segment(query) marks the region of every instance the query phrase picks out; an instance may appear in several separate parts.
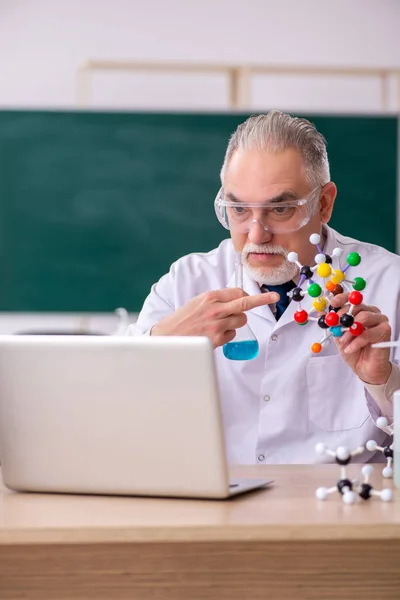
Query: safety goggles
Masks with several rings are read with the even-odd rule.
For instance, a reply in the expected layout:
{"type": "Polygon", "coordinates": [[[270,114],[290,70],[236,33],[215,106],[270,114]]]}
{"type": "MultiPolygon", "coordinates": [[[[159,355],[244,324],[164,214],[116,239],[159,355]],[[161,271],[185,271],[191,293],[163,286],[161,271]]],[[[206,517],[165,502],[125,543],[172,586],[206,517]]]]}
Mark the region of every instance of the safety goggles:
{"type": "Polygon", "coordinates": [[[269,233],[286,233],[298,230],[308,223],[316,207],[315,199],[319,197],[320,186],[316,186],[305,198],[297,199],[271,201],[260,204],[229,200],[225,199],[223,187],[219,190],[214,203],[215,211],[219,222],[227,229],[236,233],[248,233],[256,223],[269,233]]]}

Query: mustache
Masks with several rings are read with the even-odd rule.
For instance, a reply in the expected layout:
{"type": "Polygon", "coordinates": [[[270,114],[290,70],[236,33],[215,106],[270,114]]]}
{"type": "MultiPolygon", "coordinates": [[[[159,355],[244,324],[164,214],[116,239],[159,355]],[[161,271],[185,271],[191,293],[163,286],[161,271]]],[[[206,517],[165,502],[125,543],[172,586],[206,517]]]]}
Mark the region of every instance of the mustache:
{"type": "Polygon", "coordinates": [[[242,254],[243,258],[247,258],[250,253],[269,254],[278,254],[283,256],[287,258],[289,251],[284,247],[279,245],[267,244],[258,245],[254,244],[246,244],[242,250],[242,254]]]}

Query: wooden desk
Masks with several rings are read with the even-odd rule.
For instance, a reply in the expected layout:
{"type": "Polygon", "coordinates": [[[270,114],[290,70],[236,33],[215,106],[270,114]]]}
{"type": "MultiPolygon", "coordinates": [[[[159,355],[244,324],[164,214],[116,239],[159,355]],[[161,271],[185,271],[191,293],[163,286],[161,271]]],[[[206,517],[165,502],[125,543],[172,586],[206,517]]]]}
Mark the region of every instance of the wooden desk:
{"type": "MultiPolygon", "coordinates": [[[[392,503],[383,503],[377,498],[351,506],[344,505],[336,493],[324,502],[315,500],[314,490],[321,485],[330,486],[335,484],[339,474],[337,466],[313,466],[241,467],[234,475],[272,477],[276,480],[275,487],[227,501],[206,501],[15,494],[2,487],[0,491],[0,599],[65,600],[78,599],[115,600],[126,599],[179,600],[216,599],[333,600],[358,598],[364,600],[400,600],[400,502],[398,491],[392,503]]],[[[378,465],[372,482],[379,488],[394,485],[382,479],[378,465]]],[[[349,471],[353,477],[361,471],[355,464],[349,471]]]]}

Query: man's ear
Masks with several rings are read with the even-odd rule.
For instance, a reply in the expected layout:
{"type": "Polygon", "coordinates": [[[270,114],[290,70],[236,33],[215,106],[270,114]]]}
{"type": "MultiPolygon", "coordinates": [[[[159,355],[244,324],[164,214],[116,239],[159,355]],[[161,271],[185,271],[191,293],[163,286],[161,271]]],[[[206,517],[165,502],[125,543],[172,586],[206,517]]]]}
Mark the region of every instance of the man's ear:
{"type": "Polygon", "coordinates": [[[328,223],[331,217],[337,192],[336,185],[332,182],[328,182],[322,189],[320,200],[320,218],[322,223],[328,223]]]}

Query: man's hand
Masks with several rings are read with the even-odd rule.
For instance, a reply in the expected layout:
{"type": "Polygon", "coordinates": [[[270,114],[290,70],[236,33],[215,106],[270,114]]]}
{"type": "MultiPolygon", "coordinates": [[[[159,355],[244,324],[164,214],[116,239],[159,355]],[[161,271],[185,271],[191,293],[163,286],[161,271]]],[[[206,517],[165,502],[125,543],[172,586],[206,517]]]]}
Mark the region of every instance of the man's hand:
{"type": "Polygon", "coordinates": [[[236,330],[245,325],[247,321],[245,312],[259,306],[275,303],[279,300],[279,294],[272,292],[249,296],[241,288],[227,288],[225,289],[206,292],[192,299],[188,303],[160,321],[152,328],[151,335],[200,336],[206,336],[211,340],[215,348],[223,345],[233,340],[236,334],[236,330]]]}
{"type": "MultiPolygon", "coordinates": [[[[377,307],[362,304],[354,306],[352,314],[357,322],[361,323],[365,329],[361,335],[355,337],[349,332],[345,332],[343,336],[335,339],[339,350],[344,360],[361,380],[366,383],[376,385],[386,383],[391,373],[390,349],[371,348],[372,344],[384,341],[389,341],[391,337],[391,329],[387,317],[381,313],[377,307]]],[[[345,307],[338,311],[339,316],[348,312],[349,306],[343,307],[348,300],[349,293],[343,293],[335,296],[331,301],[332,308],[345,307]]]]}

